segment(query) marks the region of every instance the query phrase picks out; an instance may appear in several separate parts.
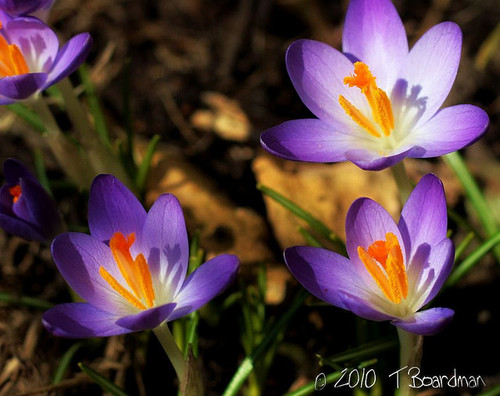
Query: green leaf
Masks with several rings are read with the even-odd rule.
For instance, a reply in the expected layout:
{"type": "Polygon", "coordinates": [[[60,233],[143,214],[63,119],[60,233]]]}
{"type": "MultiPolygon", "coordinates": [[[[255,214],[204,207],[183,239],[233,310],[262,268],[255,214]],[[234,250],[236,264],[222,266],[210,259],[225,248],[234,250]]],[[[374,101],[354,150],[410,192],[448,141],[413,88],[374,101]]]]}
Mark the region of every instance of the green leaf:
{"type": "Polygon", "coordinates": [[[83,372],[88,376],[105,391],[110,393],[115,396],[127,396],[127,393],[125,392],[119,387],[110,381],[105,377],[84,364],[80,362],[78,365],[83,372]]]}
{"type": "Polygon", "coordinates": [[[24,306],[30,308],[34,308],[42,310],[46,310],[52,308],[53,304],[49,302],[39,299],[31,297],[25,296],[16,296],[12,294],[4,292],[0,292],[0,302],[19,305],[24,306]]]}
{"type": "Polygon", "coordinates": [[[334,244],[340,254],[346,254],[345,246],[341,240],[322,222],[305,210],[301,208],[290,200],[274,190],[268,187],[259,184],[257,188],[262,192],[271,198],[298,217],[302,219],[314,229],[314,230],[334,244]]]}
{"type": "MultiPolygon", "coordinates": [[[[493,212],[489,207],[482,193],[461,156],[458,152],[453,152],[442,157],[448,165],[452,169],[464,188],[469,201],[473,206],[484,229],[488,237],[490,237],[494,235],[498,229],[493,212]]],[[[500,265],[500,246],[494,249],[496,250],[494,252],[498,262],[500,265]]]]}
{"type": "Polygon", "coordinates": [[[445,284],[445,287],[449,287],[455,284],[469,271],[480,261],[480,259],[496,246],[500,244],[500,232],[498,232],[486,241],[481,245],[472,253],[457,266],[450,276],[445,284]]]}
{"type": "MultiPolygon", "coordinates": [[[[321,378],[319,374],[316,378],[316,380],[292,392],[287,393],[283,396],[305,396],[314,394],[316,390],[321,391],[323,387],[333,383],[340,379],[343,371],[336,371],[321,378]]],[[[355,369],[362,369],[373,365],[377,363],[377,359],[370,359],[372,360],[365,361],[361,363],[355,368],[349,369],[348,373],[355,369]]]]}
{"type": "Polygon", "coordinates": [[[111,148],[111,145],[108,130],[98,97],[95,90],[94,86],[91,81],[86,64],[82,64],[78,70],[79,75],[85,89],[86,94],[90,112],[91,112],[94,122],[95,129],[97,133],[102,144],[107,148],[111,148]]]}
{"type": "Polygon", "coordinates": [[[378,339],[378,340],[360,345],[356,347],[327,358],[323,357],[320,357],[320,365],[330,365],[334,367],[340,363],[344,363],[348,361],[356,360],[360,360],[367,357],[372,356],[380,352],[398,347],[398,339],[390,338],[378,339]]]}
{"type": "Polygon", "coordinates": [[[250,355],[246,356],[233,376],[230,382],[224,391],[223,396],[235,396],[247,378],[253,370],[256,361],[267,349],[271,343],[288,324],[292,317],[308,296],[310,295],[305,289],[301,289],[286,312],[274,326],[267,333],[263,340],[254,350],[250,355]]]}
{"type": "Polygon", "coordinates": [[[53,378],[53,384],[58,384],[63,380],[65,373],[74,356],[78,350],[82,347],[84,343],[80,341],[74,344],[66,351],[61,359],[53,378]]]}
{"type": "Polygon", "coordinates": [[[154,135],[150,141],[147,147],[143,160],[138,168],[135,180],[135,183],[139,191],[142,192],[144,191],[146,181],[148,173],[150,168],[153,155],[156,149],[156,147],[160,139],[160,135],[154,135]]]}
{"type": "Polygon", "coordinates": [[[15,104],[8,105],[7,108],[12,111],[21,118],[37,130],[37,131],[42,133],[46,131],[45,125],[42,122],[37,114],[28,107],[23,104],[19,103],[13,103],[15,104]]]}

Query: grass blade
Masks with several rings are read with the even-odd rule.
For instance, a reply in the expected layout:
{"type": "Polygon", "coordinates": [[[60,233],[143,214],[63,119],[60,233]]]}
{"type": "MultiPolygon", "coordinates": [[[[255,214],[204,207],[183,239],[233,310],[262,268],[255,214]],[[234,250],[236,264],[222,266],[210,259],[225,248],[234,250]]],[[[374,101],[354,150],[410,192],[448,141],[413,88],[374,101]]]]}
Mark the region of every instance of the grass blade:
{"type": "Polygon", "coordinates": [[[274,190],[268,187],[259,184],[257,187],[260,191],[273,199],[298,217],[304,220],[308,224],[317,232],[331,242],[335,244],[341,254],[345,254],[345,247],[342,241],[322,222],[305,210],[301,208],[290,200],[274,190]]]}
{"type": "Polygon", "coordinates": [[[97,133],[101,142],[106,148],[110,149],[111,147],[110,139],[105,120],[98,97],[95,90],[94,86],[91,81],[88,71],[87,67],[84,63],[79,67],[78,72],[81,80],[84,86],[90,111],[92,115],[94,122],[94,126],[97,133]]]}
{"type": "Polygon", "coordinates": [[[253,369],[255,361],[257,360],[262,353],[266,351],[269,345],[279,333],[279,332],[285,328],[295,313],[309,295],[309,294],[305,289],[301,289],[291,304],[289,308],[272,329],[268,332],[263,340],[253,353],[245,358],[231,380],[222,396],[235,396],[253,369]]]}
{"type": "MultiPolygon", "coordinates": [[[[488,237],[492,237],[498,229],[495,218],[482,193],[461,156],[458,152],[453,152],[442,157],[448,165],[452,169],[464,188],[470,202],[474,208],[483,227],[488,237]]],[[[494,252],[497,259],[500,265],[500,245],[494,252]]]]}
{"type": "Polygon", "coordinates": [[[53,307],[52,303],[39,299],[31,297],[25,296],[16,296],[12,294],[4,292],[0,292],[0,302],[24,306],[30,308],[34,308],[42,310],[47,310],[53,307]]]}
{"type": "Polygon", "coordinates": [[[46,130],[45,126],[40,119],[37,114],[28,107],[20,103],[13,103],[15,104],[8,105],[7,108],[12,111],[39,132],[45,132],[46,130]]]}
{"type": "Polygon", "coordinates": [[[88,376],[105,391],[115,396],[127,396],[127,393],[122,390],[122,389],[110,381],[105,377],[84,364],[80,362],[78,365],[83,372],[88,376]]]}
{"type": "Polygon", "coordinates": [[[147,147],[145,155],[138,169],[135,182],[138,190],[142,193],[144,190],[147,177],[150,168],[153,155],[156,149],[156,147],[160,139],[160,135],[154,135],[150,141],[147,147]]]}
{"type": "Polygon", "coordinates": [[[53,378],[53,384],[59,384],[63,379],[66,371],[73,358],[78,350],[83,346],[83,342],[78,342],[74,344],[66,351],[61,359],[53,378]]]}
{"type": "Polygon", "coordinates": [[[480,259],[496,246],[500,244],[500,232],[498,232],[486,241],[481,245],[471,254],[467,258],[463,260],[461,264],[457,266],[455,270],[453,271],[445,284],[446,288],[455,285],[474,265],[478,263],[480,259]]]}

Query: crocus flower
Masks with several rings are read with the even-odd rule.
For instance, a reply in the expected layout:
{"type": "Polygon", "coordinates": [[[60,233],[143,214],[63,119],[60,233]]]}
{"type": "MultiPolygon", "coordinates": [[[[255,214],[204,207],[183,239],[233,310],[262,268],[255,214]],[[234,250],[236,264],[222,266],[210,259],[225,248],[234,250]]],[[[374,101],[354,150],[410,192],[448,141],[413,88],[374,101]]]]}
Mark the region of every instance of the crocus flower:
{"type": "Polygon", "coordinates": [[[108,336],[155,328],[165,321],[173,321],[201,307],[224,289],[234,278],[238,268],[238,258],[229,254],[220,255],[203,264],[186,277],[189,257],[188,240],[182,210],[178,201],[172,194],[161,195],[147,213],[135,196],[112,175],[100,175],[93,181],[90,192],[88,215],[90,235],[79,233],[65,233],[54,239],[52,246],[52,255],[59,270],[72,289],[87,302],[61,304],[43,314],[43,322],[46,328],[55,335],[72,338],[102,336],[108,336]]]}
{"type": "Polygon", "coordinates": [[[34,14],[38,17],[40,12],[43,13],[47,13],[50,9],[54,1],[55,0],[0,0],[0,9],[12,16],[32,15],[34,14]]]}
{"type": "Polygon", "coordinates": [[[28,240],[32,240],[50,243],[53,237],[63,231],[63,224],[54,201],[31,172],[20,162],[14,159],[7,159],[4,163],[3,167],[4,171],[5,183],[0,189],[0,227],[10,233],[21,237],[28,240]]]}
{"type": "Polygon", "coordinates": [[[1,27],[0,32],[0,104],[8,104],[28,98],[54,84],[69,75],[81,65],[90,51],[92,40],[88,33],[81,33],[70,39],[63,47],[59,48],[59,41],[54,31],[40,20],[32,17],[24,17],[12,18],[2,12],[0,16],[1,27]]]}
{"type": "Polygon", "coordinates": [[[291,80],[302,101],[317,118],[292,120],[262,132],[261,141],[264,148],[274,155],[287,159],[310,162],[331,162],[350,161],[365,170],[380,170],[393,165],[406,157],[417,158],[435,157],[455,151],[473,143],[484,134],[489,122],[488,117],[482,109],[471,105],[457,105],[439,110],[454,83],[459,63],[462,38],[460,28],[453,22],[443,22],[429,29],[409,51],[405,31],[401,20],[391,0],[351,0],[347,13],[343,33],[343,53],[323,43],[311,40],[300,40],[291,44],[286,53],[286,65],[291,80]]]}
{"type": "Polygon", "coordinates": [[[436,176],[430,174],[424,176],[413,191],[403,209],[397,225],[385,209],[373,200],[366,198],[357,199],[349,209],[346,220],[346,246],[349,258],[321,248],[309,247],[293,247],[286,249],[284,255],[286,263],[293,275],[307,290],[320,299],[335,306],[351,311],[363,318],[378,321],[388,320],[396,326],[412,333],[428,335],[438,332],[452,319],[454,312],[446,308],[432,308],[418,312],[422,307],[435,297],[451,270],[454,258],[454,244],[447,237],[447,218],[446,203],[442,184],[436,176]]]}

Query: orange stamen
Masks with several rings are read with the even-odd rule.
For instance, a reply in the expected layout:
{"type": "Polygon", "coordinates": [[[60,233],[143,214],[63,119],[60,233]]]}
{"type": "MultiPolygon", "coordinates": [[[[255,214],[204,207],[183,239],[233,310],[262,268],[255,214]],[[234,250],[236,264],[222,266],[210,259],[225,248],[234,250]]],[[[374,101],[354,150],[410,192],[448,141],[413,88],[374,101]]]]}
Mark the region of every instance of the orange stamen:
{"type": "Polygon", "coordinates": [[[0,78],[17,75],[29,73],[29,69],[26,61],[21,51],[17,45],[13,44],[9,44],[4,37],[0,35],[0,78]]]}
{"type": "Polygon", "coordinates": [[[122,286],[103,266],[100,266],[99,273],[104,280],[119,294],[123,297],[129,302],[137,308],[143,310],[147,307],[139,301],[136,297],[122,286]]]}
{"type": "Polygon", "coordinates": [[[13,203],[16,203],[20,197],[22,193],[22,189],[20,185],[16,185],[16,186],[11,187],[8,189],[10,194],[13,198],[13,203]]]}
{"type": "MultiPolygon", "coordinates": [[[[354,63],[354,75],[344,77],[344,83],[350,87],[358,87],[365,96],[372,111],[372,116],[374,121],[381,129],[385,136],[389,136],[394,127],[394,120],[391,103],[386,93],[382,89],[378,88],[375,81],[376,79],[371,73],[367,65],[361,62],[354,63]]],[[[375,125],[344,97],[340,94],[339,102],[344,111],[359,125],[369,133],[377,138],[381,136],[375,125]]]]}
{"type": "Polygon", "coordinates": [[[386,241],[375,241],[366,251],[363,247],[358,246],[358,255],[368,271],[384,294],[389,300],[397,304],[407,297],[408,293],[408,280],[401,248],[396,236],[392,233],[386,233],[386,241]]]}
{"type": "Polygon", "coordinates": [[[130,292],[117,281],[101,266],[99,271],[103,279],[107,281],[109,285],[123,297],[133,305],[140,309],[151,308],[154,303],[155,295],[151,275],[148,264],[143,254],[139,254],[134,260],[130,253],[130,249],[135,240],[135,234],[131,234],[125,237],[122,233],[118,232],[112,235],[109,245],[118,268],[128,286],[132,292],[130,292]]]}

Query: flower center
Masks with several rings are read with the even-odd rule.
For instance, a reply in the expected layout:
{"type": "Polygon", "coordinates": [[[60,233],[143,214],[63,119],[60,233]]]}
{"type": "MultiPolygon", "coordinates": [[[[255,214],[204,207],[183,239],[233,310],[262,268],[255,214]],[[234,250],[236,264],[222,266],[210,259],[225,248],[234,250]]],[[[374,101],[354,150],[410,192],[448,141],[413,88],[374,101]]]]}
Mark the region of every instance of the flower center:
{"type": "Polygon", "coordinates": [[[130,290],[128,290],[123,286],[101,265],[99,269],[99,274],[111,287],[114,290],[134,306],[139,309],[144,310],[153,306],[155,297],[151,274],[148,263],[142,253],[138,254],[134,260],[130,253],[130,248],[135,240],[134,232],[126,237],[120,232],[115,232],[110,240],[110,248],[117,265],[130,290]]]}
{"type": "Polygon", "coordinates": [[[0,33],[0,78],[19,75],[29,73],[29,69],[26,61],[21,51],[17,45],[13,44],[9,44],[4,37],[0,33]]]}
{"type": "Polygon", "coordinates": [[[367,65],[361,62],[354,63],[354,73],[350,76],[344,78],[344,83],[350,87],[358,87],[366,98],[371,109],[372,115],[371,119],[365,115],[342,95],[339,96],[339,103],[349,117],[371,135],[378,138],[382,136],[380,129],[385,136],[389,136],[394,128],[394,119],[391,102],[386,93],[376,85],[375,78],[371,73],[367,65]]]}
{"type": "Polygon", "coordinates": [[[357,249],[359,256],[366,268],[386,297],[391,301],[398,304],[408,296],[408,281],[401,248],[396,236],[392,233],[386,233],[386,241],[380,240],[376,241],[366,250],[359,245],[357,249]]]}
{"type": "Polygon", "coordinates": [[[16,185],[12,187],[11,187],[8,189],[10,194],[13,198],[13,203],[16,203],[20,197],[22,193],[22,190],[20,185],[16,185]]]}

